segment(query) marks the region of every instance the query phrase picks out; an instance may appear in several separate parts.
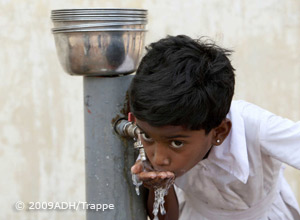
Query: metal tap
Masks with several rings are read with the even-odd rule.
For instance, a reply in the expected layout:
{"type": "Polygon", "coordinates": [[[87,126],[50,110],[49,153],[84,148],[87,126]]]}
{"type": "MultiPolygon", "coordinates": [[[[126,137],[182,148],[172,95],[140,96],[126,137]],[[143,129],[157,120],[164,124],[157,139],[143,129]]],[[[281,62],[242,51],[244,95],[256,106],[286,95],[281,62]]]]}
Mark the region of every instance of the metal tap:
{"type": "Polygon", "coordinates": [[[120,118],[122,119],[117,120],[114,125],[114,129],[116,132],[118,134],[123,137],[130,137],[134,139],[135,140],[134,147],[134,148],[139,150],[139,156],[142,161],[146,161],[146,155],[144,149],[143,144],[142,144],[139,136],[140,130],[133,122],[129,121],[128,121],[124,118],[120,118]]]}

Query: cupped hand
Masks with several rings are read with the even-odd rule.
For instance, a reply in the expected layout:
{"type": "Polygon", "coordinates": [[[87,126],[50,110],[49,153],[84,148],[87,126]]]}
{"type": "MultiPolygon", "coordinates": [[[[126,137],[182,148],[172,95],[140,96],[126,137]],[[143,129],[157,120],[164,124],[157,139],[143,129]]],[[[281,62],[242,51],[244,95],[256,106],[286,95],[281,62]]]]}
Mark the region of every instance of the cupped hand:
{"type": "Polygon", "coordinates": [[[131,167],[131,171],[132,173],[137,175],[139,179],[139,180],[143,181],[143,184],[146,188],[151,189],[160,187],[164,187],[170,180],[175,178],[175,174],[173,172],[167,171],[156,171],[145,168],[145,167],[144,163],[140,160],[139,160],[131,167]]]}

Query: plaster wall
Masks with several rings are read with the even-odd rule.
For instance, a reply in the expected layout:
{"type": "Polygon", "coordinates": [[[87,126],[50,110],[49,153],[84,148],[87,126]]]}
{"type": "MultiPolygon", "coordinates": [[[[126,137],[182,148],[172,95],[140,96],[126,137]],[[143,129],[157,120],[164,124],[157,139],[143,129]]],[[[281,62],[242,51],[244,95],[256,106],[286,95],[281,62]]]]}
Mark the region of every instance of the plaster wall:
{"type": "MultiPolygon", "coordinates": [[[[29,0],[0,0],[1,15],[0,20],[0,40],[1,44],[0,59],[0,169],[1,176],[0,185],[0,219],[14,220],[41,219],[47,220],[84,219],[85,215],[84,211],[15,211],[14,204],[18,201],[71,201],[85,201],[83,114],[83,99],[82,78],[70,76],[64,73],[58,61],[53,37],[50,30],[52,26],[50,18],[51,9],[72,8],[107,7],[142,8],[149,10],[149,21],[146,45],[168,35],[186,34],[192,37],[208,36],[221,45],[235,51],[231,59],[236,69],[236,88],[235,99],[245,99],[284,117],[300,122],[300,1],[296,0],[254,0],[250,1],[242,0],[191,0],[187,1],[173,0],[112,0],[108,1],[76,0],[63,1],[29,0]]],[[[288,166],[285,174],[299,202],[300,200],[300,172],[288,166]]]]}

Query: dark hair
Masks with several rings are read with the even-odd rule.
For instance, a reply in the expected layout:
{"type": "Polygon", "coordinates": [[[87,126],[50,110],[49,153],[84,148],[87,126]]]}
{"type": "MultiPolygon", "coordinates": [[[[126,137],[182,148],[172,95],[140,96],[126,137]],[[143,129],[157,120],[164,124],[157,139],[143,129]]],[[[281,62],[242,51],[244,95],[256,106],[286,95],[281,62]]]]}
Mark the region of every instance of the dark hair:
{"type": "Polygon", "coordinates": [[[183,35],[169,36],[156,42],[151,44],[146,48],[147,52],[141,61],[135,76],[132,81],[129,91],[130,103],[130,108],[137,119],[144,121],[153,126],[174,125],[182,125],[189,129],[194,130],[205,129],[206,134],[213,128],[219,125],[226,116],[229,111],[234,91],[234,70],[228,58],[232,51],[224,49],[207,40],[194,40],[187,36],[183,35]]]}

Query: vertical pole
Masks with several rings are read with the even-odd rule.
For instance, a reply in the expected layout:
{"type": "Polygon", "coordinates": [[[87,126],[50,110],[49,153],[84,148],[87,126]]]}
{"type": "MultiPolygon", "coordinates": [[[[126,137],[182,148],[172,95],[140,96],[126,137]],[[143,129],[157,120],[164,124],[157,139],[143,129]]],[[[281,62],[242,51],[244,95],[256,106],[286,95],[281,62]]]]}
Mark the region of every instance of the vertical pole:
{"type": "Polygon", "coordinates": [[[144,205],[145,198],[141,195],[137,197],[132,183],[130,169],[134,162],[134,151],[132,143],[125,140],[121,140],[119,136],[115,134],[112,126],[113,120],[117,115],[122,116],[120,112],[123,106],[127,90],[132,79],[131,75],[126,76],[111,77],[84,77],[84,95],[85,143],[86,173],[86,200],[88,204],[113,204],[115,209],[109,209],[102,211],[87,210],[86,215],[88,220],[146,220],[146,213],[144,205]]]}

